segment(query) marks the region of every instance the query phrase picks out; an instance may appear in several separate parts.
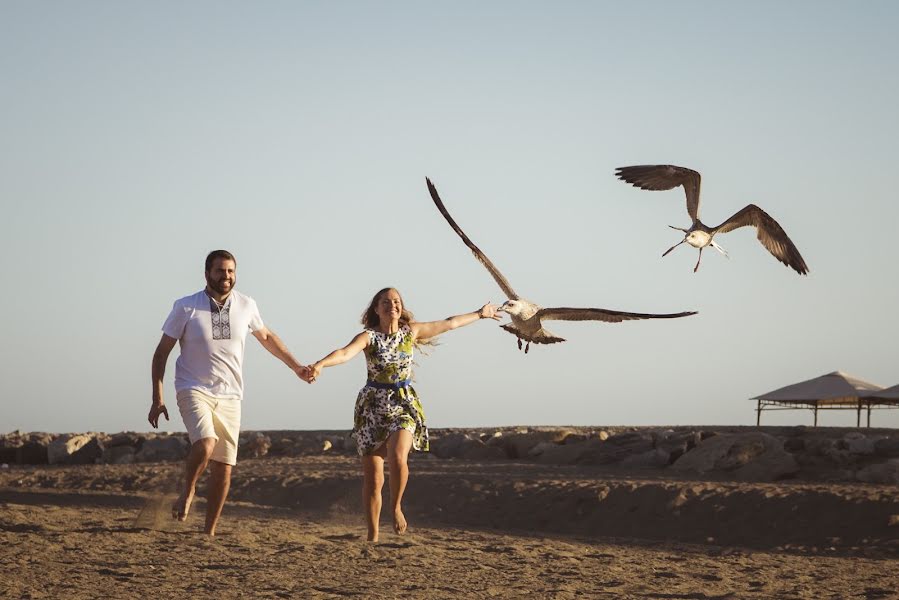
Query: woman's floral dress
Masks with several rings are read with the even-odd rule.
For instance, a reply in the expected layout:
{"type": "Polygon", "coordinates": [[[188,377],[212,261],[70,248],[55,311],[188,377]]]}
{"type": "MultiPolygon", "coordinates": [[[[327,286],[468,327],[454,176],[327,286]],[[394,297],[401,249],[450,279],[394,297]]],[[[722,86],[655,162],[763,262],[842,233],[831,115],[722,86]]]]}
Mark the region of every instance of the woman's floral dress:
{"type": "Polygon", "coordinates": [[[412,434],[414,450],[428,451],[429,441],[423,408],[415,391],[411,385],[413,354],[413,335],[411,329],[404,325],[396,333],[386,334],[368,329],[369,343],[364,352],[366,357],[368,381],[358,394],[355,409],[353,435],[356,441],[359,455],[369,455],[386,441],[392,433],[405,429],[412,434]]]}

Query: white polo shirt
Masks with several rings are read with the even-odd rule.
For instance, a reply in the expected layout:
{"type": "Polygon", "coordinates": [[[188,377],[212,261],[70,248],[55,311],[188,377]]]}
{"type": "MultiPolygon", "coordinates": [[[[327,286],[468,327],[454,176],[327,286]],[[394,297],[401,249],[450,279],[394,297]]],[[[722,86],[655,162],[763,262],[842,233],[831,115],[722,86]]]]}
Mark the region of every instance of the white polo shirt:
{"type": "Polygon", "coordinates": [[[205,290],[177,300],[162,328],[164,334],[180,341],[180,355],[176,363],[175,387],[178,392],[193,389],[215,397],[241,399],[243,394],[242,364],[247,333],[261,330],[264,326],[255,301],[235,290],[231,292],[223,307],[219,309],[205,290]]]}

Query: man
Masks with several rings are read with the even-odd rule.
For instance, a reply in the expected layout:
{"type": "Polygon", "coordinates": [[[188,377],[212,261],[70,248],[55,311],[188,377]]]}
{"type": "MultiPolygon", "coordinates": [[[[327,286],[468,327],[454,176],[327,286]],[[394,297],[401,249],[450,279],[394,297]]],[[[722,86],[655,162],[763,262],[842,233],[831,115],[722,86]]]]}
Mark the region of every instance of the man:
{"type": "Polygon", "coordinates": [[[242,366],[246,336],[249,331],[268,351],[287,365],[302,379],[308,382],[310,371],[293,357],[278,336],[264,326],[254,299],[233,290],[236,283],[236,259],[226,250],[215,250],[207,256],[205,266],[206,289],[177,300],[163,326],[163,334],[152,359],[152,403],[148,418],[151,425],[157,429],[160,415],[169,416],[163,398],[163,378],[168,357],[176,342],[180,342],[180,355],[177,361],[175,383],[177,403],[192,445],[186,460],[184,488],[172,508],[173,517],[181,521],[186,520],[194,495],[197,481],[211,460],[204,533],[213,536],[229,489],[232,465],[236,464],[243,387],[242,366]]]}

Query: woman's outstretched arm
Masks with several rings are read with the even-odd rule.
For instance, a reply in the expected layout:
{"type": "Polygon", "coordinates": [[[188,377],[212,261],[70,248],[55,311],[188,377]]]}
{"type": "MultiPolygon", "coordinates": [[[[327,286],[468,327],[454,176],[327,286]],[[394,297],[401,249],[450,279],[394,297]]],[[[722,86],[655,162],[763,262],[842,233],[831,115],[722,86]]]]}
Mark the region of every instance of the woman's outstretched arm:
{"type": "Polygon", "coordinates": [[[317,378],[323,368],[341,364],[349,360],[361,351],[367,346],[369,338],[368,332],[362,332],[353,338],[351,342],[342,348],[333,351],[309,367],[310,371],[310,378],[312,382],[317,378]]]}
{"type": "Polygon", "coordinates": [[[429,339],[454,329],[468,325],[480,319],[488,318],[496,320],[500,320],[496,313],[497,307],[490,303],[487,303],[478,310],[465,314],[449,317],[443,320],[430,322],[416,322],[409,324],[413,334],[416,339],[429,339]]]}

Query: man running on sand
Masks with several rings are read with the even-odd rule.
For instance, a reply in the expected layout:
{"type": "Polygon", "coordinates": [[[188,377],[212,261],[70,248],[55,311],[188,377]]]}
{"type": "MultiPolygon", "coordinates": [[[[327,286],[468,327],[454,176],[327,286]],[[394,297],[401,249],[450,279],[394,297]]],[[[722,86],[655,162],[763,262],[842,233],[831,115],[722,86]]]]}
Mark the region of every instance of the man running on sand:
{"type": "Polygon", "coordinates": [[[233,290],[236,283],[236,259],[226,250],[215,250],[207,256],[205,266],[206,289],[177,300],[162,328],[163,334],[152,359],[152,403],[148,418],[151,425],[157,429],[160,415],[169,416],[163,398],[163,378],[168,357],[176,342],[180,342],[181,353],[176,363],[175,383],[177,403],[192,445],[186,460],[184,486],[180,496],[172,506],[173,518],[183,522],[188,516],[197,481],[211,460],[211,471],[208,487],[205,533],[213,537],[229,489],[232,466],[236,463],[243,389],[242,366],[246,336],[249,331],[269,352],[287,365],[302,379],[308,382],[310,371],[293,357],[279,337],[264,326],[254,299],[233,290]]]}

